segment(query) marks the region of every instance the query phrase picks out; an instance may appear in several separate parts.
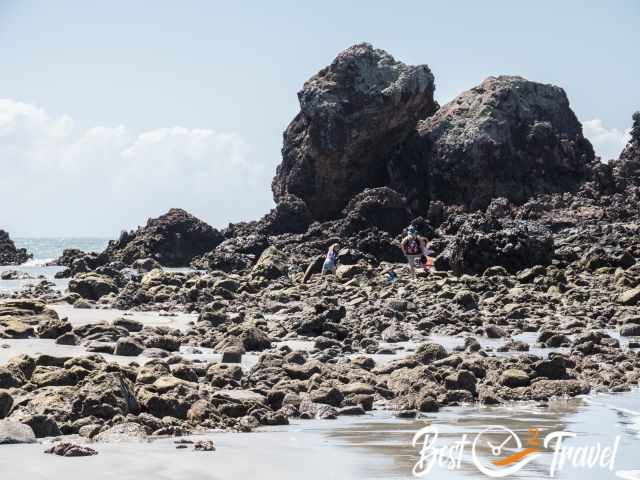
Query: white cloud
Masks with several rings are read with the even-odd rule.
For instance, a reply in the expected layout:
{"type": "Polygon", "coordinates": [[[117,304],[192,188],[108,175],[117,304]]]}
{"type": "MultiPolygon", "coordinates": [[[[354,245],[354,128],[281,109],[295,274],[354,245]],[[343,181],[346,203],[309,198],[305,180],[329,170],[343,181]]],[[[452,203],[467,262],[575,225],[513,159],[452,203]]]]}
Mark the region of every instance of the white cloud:
{"type": "Polygon", "coordinates": [[[160,215],[173,206],[184,208],[214,225],[220,225],[262,213],[269,208],[268,187],[272,171],[250,163],[250,147],[238,134],[180,127],[161,128],[137,133],[124,126],[78,129],[69,115],[52,116],[36,106],[7,99],[0,99],[0,202],[3,214],[0,218],[0,227],[8,228],[13,235],[64,234],[68,235],[107,234],[113,236],[121,230],[144,223],[148,217],[160,215]]]}
{"type": "Polygon", "coordinates": [[[612,159],[617,159],[619,155],[630,139],[630,129],[622,131],[615,128],[609,129],[605,127],[601,119],[596,118],[583,123],[583,130],[584,134],[591,142],[594,148],[596,155],[600,156],[603,161],[608,161],[612,159]]]}

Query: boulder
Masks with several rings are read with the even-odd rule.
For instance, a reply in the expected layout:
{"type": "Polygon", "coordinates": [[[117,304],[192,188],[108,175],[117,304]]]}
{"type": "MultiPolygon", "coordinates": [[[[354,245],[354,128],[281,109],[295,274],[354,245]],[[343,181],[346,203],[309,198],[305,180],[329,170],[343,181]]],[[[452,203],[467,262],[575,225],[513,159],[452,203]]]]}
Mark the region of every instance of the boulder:
{"type": "Polygon", "coordinates": [[[61,443],[56,443],[51,447],[44,452],[50,454],[66,457],[78,457],[98,455],[97,451],[91,448],[86,446],[82,446],[66,442],[59,442],[61,443]]]}
{"type": "Polygon", "coordinates": [[[487,216],[498,218],[510,217],[512,209],[511,203],[508,198],[502,197],[498,197],[493,199],[487,207],[485,212],[487,216]]]}
{"type": "Polygon", "coordinates": [[[321,388],[310,393],[310,397],[313,402],[318,403],[330,405],[335,407],[339,407],[344,397],[341,391],[335,388],[331,387],[332,388],[321,388]]]}
{"type": "Polygon", "coordinates": [[[0,390],[0,419],[3,419],[8,416],[11,409],[13,405],[13,397],[5,390],[0,390]]]}
{"type": "Polygon", "coordinates": [[[0,280],[27,280],[34,279],[34,277],[28,273],[15,270],[7,270],[0,273],[0,280]]]}
{"type": "Polygon", "coordinates": [[[496,325],[487,325],[485,328],[485,332],[488,338],[493,338],[493,339],[506,337],[508,336],[506,331],[502,328],[496,325]]]}
{"type": "Polygon", "coordinates": [[[553,259],[554,241],[551,232],[546,228],[536,223],[525,221],[519,221],[498,220],[480,215],[475,215],[465,222],[441,255],[447,258],[449,267],[457,274],[481,274],[489,268],[495,266],[502,266],[508,271],[514,273],[525,268],[537,265],[549,265],[553,259]]]}
{"type": "Polygon", "coordinates": [[[640,185],[640,111],[633,113],[633,122],[631,132],[631,138],[627,145],[621,153],[619,159],[612,163],[614,179],[621,189],[628,185],[640,185]]]}
{"type": "Polygon", "coordinates": [[[0,324],[0,338],[24,339],[35,336],[35,328],[14,317],[3,318],[0,324]]]}
{"type": "Polygon", "coordinates": [[[91,300],[97,300],[110,293],[117,293],[118,289],[113,279],[104,275],[100,275],[94,272],[82,273],[77,275],[72,279],[69,282],[68,288],[70,293],[76,293],[83,298],[91,300]]]}
{"type": "Polygon", "coordinates": [[[212,440],[200,440],[196,441],[193,445],[193,451],[211,452],[216,451],[216,448],[212,440]]]}
{"type": "Polygon", "coordinates": [[[73,249],[64,249],[62,254],[59,258],[54,261],[55,265],[69,267],[72,265],[73,261],[79,258],[84,257],[87,253],[79,249],[71,248],[73,249]]]}
{"type": "Polygon", "coordinates": [[[118,372],[112,372],[94,371],[82,381],[74,405],[74,410],[82,417],[94,416],[100,418],[110,419],[117,414],[126,415],[130,413],[137,414],[140,408],[134,392],[132,382],[118,372]]]}
{"type": "Polygon", "coordinates": [[[624,337],[635,336],[640,336],[640,324],[636,324],[628,323],[630,324],[623,325],[620,330],[620,335],[624,337]]]}
{"type": "Polygon", "coordinates": [[[276,206],[260,221],[260,228],[266,235],[277,235],[285,233],[304,233],[313,221],[312,215],[304,201],[294,195],[285,194],[278,202],[276,206]]]}
{"type": "Polygon", "coordinates": [[[0,389],[7,389],[22,386],[25,382],[25,378],[21,373],[9,368],[0,367],[0,389]]]}
{"type": "Polygon", "coordinates": [[[24,418],[20,421],[31,428],[37,438],[54,437],[62,434],[55,419],[48,415],[40,415],[30,415],[24,418]]]}
{"type": "Polygon", "coordinates": [[[517,369],[507,369],[501,374],[500,379],[500,384],[511,388],[524,387],[529,385],[530,381],[529,375],[525,372],[521,370],[517,369]]]}
{"type": "Polygon", "coordinates": [[[563,379],[567,376],[565,359],[559,356],[557,356],[547,360],[543,360],[535,364],[534,367],[536,374],[541,377],[545,377],[552,380],[558,380],[563,379]]]}
{"type": "Polygon", "coordinates": [[[366,274],[368,270],[366,266],[359,264],[354,265],[339,265],[336,270],[336,275],[338,279],[345,280],[349,280],[354,278],[360,275],[366,274]]]}
{"type": "Polygon", "coordinates": [[[241,363],[242,356],[245,352],[244,348],[240,346],[229,346],[223,350],[221,362],[224,363],[241,363]]]}
{"type": "Polygon", "coordinates": [[[430,198],[475,209],[487,207],[493,198],[503,197],[517,204],[522,204],[535,194],[574,191],[588,175],[588,164],[594,160],[593,148],[582,132],[582,126],[571,109],[565,92],[560,87],[533,82],[517,76],[488,77],[478,86],[461,94],[418,125],[420,145],[428,165],[428,189],[430,198]]]}
{"type": "Polygon", "coordinates": [[[144,442],[147,438],[145,427],[137,423],[129,422],[125,422],[113,426],[104,430],[93,438],[96,442],[112,443],[133,442],[144,442]]]}
{"type": "Polygon", "coordinates": [[[352,198],[344,210],[345,218],[344,223],[348,226],[342,230],[355,232],[374,226],[393,235],[400,234],[410,221],[410,214],[404,197],[394,190],[388,187],[366,189],[352,198]]]}
{"type": "Polygon", "coordinates": [[[254,276],[272,280],[286,275],[288,271],[288,256],[273,246],[269,246],[262,254],[253,268],[252,273],[254,276]]]}
{"type": "Polygon", "coordinates": [[[530,392],[532,400],[547,400],[554,397],[575,397],[573,396],[588,394],[590,391],[590,386],[588,383],[575,380],[541,380],[532,384],[530,388],[530,392]]]}
{"type": "Polygon", "coordinates": [[[637,305],[640,301],[640,286],[635,288],[625,291],[619,295],[617,299],[620,304],[624,305],[637,305]]]}
{"type": "Polygon", "coordinates": [[[119,339],[116,344],[114,352],[114,355],[125,356],[137,356],[141,354],[144,350],[144,346],[136,339],[131,337],[125,337],[119,339]]]}
{"type": "Polygon", "coordinates": [[[452,301],[465,309],[475,309],[478,307],[479,297],[477,294],[468,290],[461,290],[456,293],[452,301]]]}
{"type": "Polygon", "coordinates": [[[268,335],[260,329],[256,327],[249,327],[244,329],[237,338],[238,344],[246,351],[262,351],[271,347],[271,341],[268,335]]]}
{"type": "Polygon", "coordinates": [[[368,187],[389,186],[393,188],[405,186],[406,162],[393,163],[393,157],[404,140],[413,134],[416,121],[433,113],[437,107],[433,99],[434,78],[427,65],[409,66],[397,61],[386,52],[363,43],[351,47],[340,53],[333,62],[308,80],[298,94],[300,111],[285,130],[282,153],[283,161],[278,167],[272,186],[276,202],[291,193],[305,201],[314,219],[335,218],[355,194],[368,187]]]}
{"type": "Polygon", "coordinates": [[[72,325],[65,319],[61,320],[56,318],[42,323],[38,327],[37,332],[39,337],[42,338],[53,339],[57,338],[63,334],[70,332],[72,329],[72,325]]]}
{"type": "Polygon", "coordinates": [[[40,300],[29,298],[19,298],[15,299],[11,299],[0,301],[0,317],[11,316],[33,316],[39,314],[43,314],[53,318],[57,318],[57,314],[52,310],[46,308],[46,304],[40,300]]]}
{"type": "Polygon", "coordinates": [[[36,361],[31,357],[25,354],[22,354],[11,358],[7,361],[6,367],[13,371],[17,371],[23,375],[25,379],[29,379],[33,373],[36,367],[36,361]]]}
{"type": "Polygon", "coordinates": [[[466,370],[459,370],[445,378],[445,387],[449,390],[465,390],[470,392],[475,395],[476,392],[476,387],[477,379],[475,375],[471,372],[466,370]]]}
{"type": "Polygon", "coordinates": [[[178,338],[171,335],[156,335],[146,338],[145,343],[146,348],[153,348],[160,349],[172,352],[177,352],[180,348],[180,341],[178,338]]]}
{"type": "Polygon", "coordinates": [[[0,445],[9,444],[13,444],[36,443],[36,437],[31,427],[15,421],[9,420],[0,420],[0,445]]]}
{"type": "Polygon", "coordinates": [[[31,382],[41,387],[52,386],[71,386],[76,384],[78,380],[75,374],[70,370],[53,366],[37,366],[31,377],[31,382]]]}
{"type": "Polygon", "coordinates": [[[0,265],[20,265],[31,259],[33,255],[28,253],[26,249],[22,248],[16,248],[7,231],[0,230],[0,265]]]}
{"type": "Polygon", "coordinates": [[[142,259],[138,259],[133,262],[132,267],[139,272],[149,272],[155,269],[161,268],[161,264],[156,260],[152,258],[144,258],[142,259]]]}
{"type": "Polygon", "coordinates": [[[420,345],[416,351],[415,356],[416,360],[423,364],[428,364],[445,358],[449,355],[446,350],[442,345],[435,343],[427,343],[420,345]]]}
{"type": "Polygon", "coordinates": [[[143,324],[139,321],[123,317],[113,320],[112,324],[117,327],[121,327],[125,329],[130,332],[140,332],[143,328],[143,324]]]}
{"type": "Polygon", "coordinates": [[[111,241],[102,255],[108,259],[121,261],[128,265],[132,265],[137,260],[150,258],[165,266],[172,267],[187,267],[194,258],[212,250],[224,240],[222,233],[182,209],[174,209],[157,218],[149,219],[146,225],[131,232],[124,232],[118,240],[111,241]]]}

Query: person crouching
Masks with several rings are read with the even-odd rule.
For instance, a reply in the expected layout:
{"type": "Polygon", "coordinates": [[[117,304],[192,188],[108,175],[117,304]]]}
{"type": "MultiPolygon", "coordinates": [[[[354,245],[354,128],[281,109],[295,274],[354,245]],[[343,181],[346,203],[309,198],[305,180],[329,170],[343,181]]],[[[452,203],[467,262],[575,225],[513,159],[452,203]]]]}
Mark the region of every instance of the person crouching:
{"type": "Polygon", "coordinates": [[[337,243],[330,246],[323,264],[322,271],[322,277],[326,273],[331,273],[335,274],[337,266],[339,245],[337,243]]]}

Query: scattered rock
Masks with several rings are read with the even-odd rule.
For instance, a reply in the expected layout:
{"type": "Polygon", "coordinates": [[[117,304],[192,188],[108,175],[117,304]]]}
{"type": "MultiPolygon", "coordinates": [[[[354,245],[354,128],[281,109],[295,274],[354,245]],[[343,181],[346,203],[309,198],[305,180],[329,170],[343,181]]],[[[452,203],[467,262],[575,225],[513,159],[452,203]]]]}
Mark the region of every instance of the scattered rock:
{"type": "Polygon", "coordinates": [[[134,338],[130,337],[123,337],[118,340],[115,347],[114,354],[121,356],[137,356],[141,354],[144,350],[144,346],[138,341],[134,338]]]}
{"type": "Polygon", "coordinates": [[[7,444],[13,444],[36,443],[36,437],[30,426],[14,421],[4,419],[6,420],[0,420],[0,445],[7,444]]]}
{"type": "Polygon", "coordinates": [[[44,452],[50,454],[67,457],[78,457],[98,455],[97,451],[91,448],[86,446],[82,446],[66,442],[59,442],[61,443],[56,443],[51,447],[44,452]]]}
{"type": "Polygon", "coordinates": [[[521,370],[515,369],[508,369],[503,372],[500,378],[500,383],[503,385],[511,388],[524,387],[529,385],[530,381],[529,375],[525,372],[521,370]]]}

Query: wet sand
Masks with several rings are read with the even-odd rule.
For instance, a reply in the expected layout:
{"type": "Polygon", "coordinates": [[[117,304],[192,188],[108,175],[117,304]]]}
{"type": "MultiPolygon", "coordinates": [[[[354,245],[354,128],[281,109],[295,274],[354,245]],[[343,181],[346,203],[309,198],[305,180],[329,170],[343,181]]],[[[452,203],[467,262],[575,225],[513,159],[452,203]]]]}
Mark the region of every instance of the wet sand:
{"type": "MultiPolygon", "coordinates": [[[[417,420],[401,420],[394,418],[390,412],[374,412],[363,417],[343,417],[335,421],[312,420],[295,422],[290,426],[264,428],[250,434],[218,433],[188,437],[194,439],[212,439],[216,445],[217,452],[195,452],[189,449],[176,450],[173,439],[162,439],[147,443],[91,444],[100,453],[95,457],[63,458],[44,454],[47,444],[3,446],[0,452],[0,469],[6,478],[29,480],[49,479],[54,470],[57,478],[72,480],[117,478],[121,480],[182,479],[221,479],[230,480],[252,478],[287,480],[405,479],[412,478],[411,472],[419,453],[411,444],[412,437],[419,428],[429,424],[437,426],[441,434],[440,445],[456,441],[465,433],[472,438],[488,425],[503,425],[524,436],[530,426],[539,428],[543,435],[549,431],[564,430],[579,434],[568,445],[591,445],[596,442],[611,443],[617,434],[621,439],[615,466],[616,470],[640,469],[640,411],[640,389],[630,393],[599,395],[565,401],[561,400],[550,402],[548,406],[518,405],[495,407],[451,407],[417,420]]],[[[464,455],[459,472],[436,466],[425,478],[442,479],[488,478],[476,470],[467,451],[464,455]]],[[[552,454],[546,450],[543,455],[509,478],[537,479],[548,478],[552,454]]],[[[616,478],[615,473],[607,470],[568,468],[556,474],[555,478],[589,480],[616,478]]],[[[481,458],[490,460],[490,451],[485,448],[479,450],[481,458]]]]}

